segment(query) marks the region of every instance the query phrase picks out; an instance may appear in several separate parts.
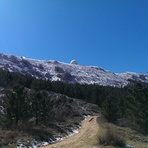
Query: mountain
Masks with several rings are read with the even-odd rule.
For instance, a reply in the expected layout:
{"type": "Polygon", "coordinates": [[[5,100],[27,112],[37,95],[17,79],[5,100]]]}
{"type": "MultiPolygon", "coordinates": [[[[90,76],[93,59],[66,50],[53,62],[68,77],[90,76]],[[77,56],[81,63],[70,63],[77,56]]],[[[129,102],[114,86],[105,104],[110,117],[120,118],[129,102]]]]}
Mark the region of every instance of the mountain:
{"type": "Polygon", "coordinates": [[[103,69],[99,67],[93,66],[88,66],[73,64],[74,63],[69,64],[52,60],[38,60],[26,58],[22,56],[23,57],[20,57],[12,55],[2,54],[1,52],[0,57],[0,68],[7,70],[11,72],[18,72],[24,74],[29,74],[34,77],[38,79],[44,79],[52,81],[62,81],[68,83],[92,84],[96,84],[106,86],[122,87],[127,85],[129,83],[129,79],[132,80],[140,81],[148,83],[148,75],[139,74],[135,73],[130,73],[132,72],[118,74],[103,69]]]}

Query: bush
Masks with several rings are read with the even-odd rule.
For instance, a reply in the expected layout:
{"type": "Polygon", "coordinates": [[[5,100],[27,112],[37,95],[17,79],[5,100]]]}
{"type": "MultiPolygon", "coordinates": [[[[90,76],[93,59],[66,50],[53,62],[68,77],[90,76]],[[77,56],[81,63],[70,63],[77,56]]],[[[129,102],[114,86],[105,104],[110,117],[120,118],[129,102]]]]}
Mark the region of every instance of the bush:
{"type": "Polygon", "coordinates": [[[0,148],[2,148],[8,146],[10,144],[14,144],[15,142],[16,141],[17,141],[18,136],[18,132],[9,130],[4,130],[0,129],[1,133],[0,131],[0,148]]]}
{"type": "Polygon", "coordinates": [[[48,140],[48,139],[53,137],[53,136],[48,130],[45,126],[40,126],[42,125],[38,126],[35,125],[31,122],[26,122],[18,126],[17,127],[18,131],[20,131],[32,136],[33,137],[38,140],[44,141],[48,140]]]}
{"type": "Polygon", "coordinates": [[[126,143],[124,138],[120,136],[118,132],[117,133],[117,129],[116,131],[113,127],[108,127],[106,133],[105,134],[98,137],[99,144],[101,145],[110,146],[108,145],[112,146],[119,147],[124,147],[126,143]]]}

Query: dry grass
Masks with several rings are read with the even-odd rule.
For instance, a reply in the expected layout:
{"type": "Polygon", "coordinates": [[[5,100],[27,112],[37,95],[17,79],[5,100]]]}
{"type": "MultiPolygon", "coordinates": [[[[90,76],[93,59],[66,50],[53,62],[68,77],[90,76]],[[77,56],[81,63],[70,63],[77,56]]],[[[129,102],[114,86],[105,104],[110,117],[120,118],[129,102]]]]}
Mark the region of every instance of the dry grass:
{"type": "MultiPolygon", "coordinates": [[[[90,122],[88,122],[89,118],[85,123],[83,130],[82,128],[79,134],[72,137],[70,137],[69,141],[65,142],[62,146],[62,140],[61,143],[56,143],[58,144],[57,148],[66,148],[65,145],[67,145],[67,148],[114,148],[115,146],[110,146],[112,145],[113,145],[112,142],[108,144],[104,139],[107,139],[107,141],[117,141],[112,139],[111,137],[114,137],[114,139],[118,139],[118,141],[122,141],[123,140],[118,137],[118,135],[123,135],[121,136],[125,138],[127,144],[132,145],[138,148],[148,148],[148,136],[144,136],[129,128],[121,127],[115,125],[107,122],[101,117],[100,116],[97,120],[98,122],[96,122],[96,118],[96,117],[90,122]],[[96,142],[98,141],[97,137],[100,136],[99,143],[96,142]],[[109,126],[110,130],[108,132],[108,128],[109,126]],[[107,145],[111,145],[109,146],[105,146],[107,145]],[[98,125],[99,122],[99,126],[98,125]]],[[[0,129],[0,147],[5,148],[16,148],[16,141],[23,141],[22,143],[27,144],[26,140],[32,142],[29,140],[33,137],[31,136],[29,138],[28,134],[25,134],[26,132],[31,134],[30,135],[39,135],[44,139],[49,136],[47,133],[36,127],[37,128],[33,128],[33,130],[24,132],[16,131],[4,130],[0,129]]],[[[55,135],[59,130],[58,126],[55,131],[55,135]]],[[[53,132],[53,129],[48,129],[48,132],[53,132]]],[[[50,145],[46,147],[50,147],[52,148],[56,145],[50,145]]]]}
{"type": "Polygon", "coordinates": [[[0,147],[13,147],[15,146],[16,147],[15,141],[18,139],[19,133],[15,131],[7,130],[1,130],[0,135],[0,147]],[[9,146],[8,145],[9,143],[9,146]]]}
{"type": "Polygon", "coordinates": [[[46,146],[45,148],[56,148],[54,147],[59,148],[98,148],[97,143],[97,138],[96,138],[99,132],[99,127],[97,122],[96,121],[97,117],[95,116],[91,117],[88,117],[84,122],[83,120],[82,127],[83,128],[81,128],[79,133],[62,141],[57,142],[57,143],[46,146]]]}
{"type": "MultiPolygon", "coordinates": [[[[135,131],[130,129],[131,128],[124,127],[120,127],[113,124],[109,123],[102,117],[101,116],[98,120],[99,126],[100,124],[99,135],[105,135],[106,132],[109,126],[110,127],[115,131],[117,131],[118,135],[120,135],[122,138],[123,136],[126,142],[126,144],[136,146],[134,147],[141,148],[148,148],[148,136],[145,136],[135,131]]],[[[115,146],[101,146],[99,148],[112,148],[115,146]]]]}
{"type": "Polygon", "coordinates": [[[19,143],[25,144],[27,146],[31,145],[33,140],[33,136],[35,139],[36,137],[41,140],[44,139],[42,140],[48,139],[46,138],[50,136],[49,133],[44,130],[37,128],[33,128],[31,129],[29,130],[31,131],[25,131],[25,132],[18,129],[16,130],[11,130],[5,129],[5,130],[0,129],[0,148],[14,148],[12,147],[16,148],[19,143]]]}
{"type": "Polygon", "coordinates": [[[125,145],[126,143],[124,138],[120,135],[119,134],[117,130],[111,126],[107,127],[105,134],[99,134],[98,140],[100,145],[109,146],[121,147],[125,147],[125,145]]]}

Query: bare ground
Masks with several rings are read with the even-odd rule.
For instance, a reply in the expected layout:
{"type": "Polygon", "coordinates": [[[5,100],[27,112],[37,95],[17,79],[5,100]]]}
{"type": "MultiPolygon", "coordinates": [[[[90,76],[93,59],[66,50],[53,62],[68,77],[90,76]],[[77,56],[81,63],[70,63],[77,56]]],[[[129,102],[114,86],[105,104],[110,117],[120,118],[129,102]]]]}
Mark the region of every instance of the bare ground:
{"type": "Polygon", "coordinates": [[[82,123],[82,126],[80,130],[79,129],[79,133],[73,136],[58,142],[54,144],[49,145],[43,148],[95,148],[99,147],[97,145],[97,138],[99,127],[98,123],[97,122],[97,116],[89,116],[91,117],[87,117],[82,123]]]}

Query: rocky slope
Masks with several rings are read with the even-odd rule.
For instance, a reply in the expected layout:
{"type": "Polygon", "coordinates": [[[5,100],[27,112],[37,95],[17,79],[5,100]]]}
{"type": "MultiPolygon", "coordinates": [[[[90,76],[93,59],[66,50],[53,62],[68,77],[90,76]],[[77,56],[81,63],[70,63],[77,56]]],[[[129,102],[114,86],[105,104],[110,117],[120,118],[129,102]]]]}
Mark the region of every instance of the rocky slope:
{"type": "MultiPolygon", "coordinates": [[[[1,122],[0,129],[1,130],[0,137],[0,147],[7,147],[9,143],[10,148],[11,147],[23,148],[28,146],[36,148],[40,146],[42,146],[53,143],[56,141],[62,140],[64,138],[72,136],[77,133],[78,133],[78,129],[81,127],[81,123],[85,118],[87,115],[96,116],[100,115],[100,111],[97,105],[85,102],[85,101],[69,97],[65,95],[57,93],[52,92],[48,92],[49,97],[53,102],[52,110],[53,118],[49,123],[49,121],[44,124],[35,125],[34,117],[29,120],[20,126],[19,124],[17,128],[18,130],[19,131],[12,130],[11,133],[12,136],[9,140],[9,131],[2,128],[3,121],[1,117],[5,116],[5,114],[3,115],[1,108],[2,110],[3,108],[5,113],[5,110],[1,105],[0,108],[0,124],[1,122]]],[[[5,100],[5,93],[2,93],[4,89],[0,89],[2,94],[2,96],[0,96],[0,99],[5,100]]],[[[29,94],[29,89],[28,92],[29,94]]]]}
{"type": "Polygon", "coordinates": [[[0,68],[7,70],[11,72],[18,72],[24,74],[29,74],[33,76],[33,77],[54,81],[61,81],[69,83],[91,84],[96,84],[105,86],[109,86],[120,87],[125,86],[129,83],[128,79],[145,82],[147,83],[148,81],[148,75],[145,75],[133,73],[127,73],[117,74],[103,69],[99,67],[93,66],[85,66],[73,64],[69,64],[51,60],[39,60],[29,59],[24,57],[20,57],[12,55],[0,54],[0,68]]]}

